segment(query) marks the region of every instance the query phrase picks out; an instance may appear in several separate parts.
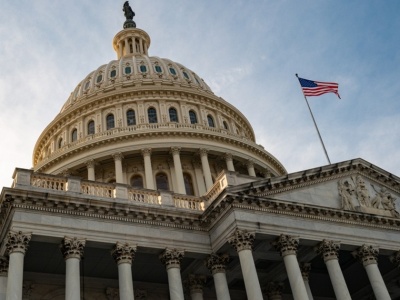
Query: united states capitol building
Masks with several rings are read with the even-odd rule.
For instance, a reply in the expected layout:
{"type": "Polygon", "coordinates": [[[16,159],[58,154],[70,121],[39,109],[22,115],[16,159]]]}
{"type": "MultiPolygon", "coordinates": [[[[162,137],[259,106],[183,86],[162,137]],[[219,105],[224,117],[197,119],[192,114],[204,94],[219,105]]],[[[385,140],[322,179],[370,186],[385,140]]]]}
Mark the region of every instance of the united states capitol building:
{"type": "Polygon", "coordinates": [[[400,207],[400,178],[362,159],[356,159],[289,174],[279,160],[257,143],[251,124],[239,110],[213,92],[200,75],[183,65],[165,58],[149,55],[151,37],[133,22],[134,13],[126,2],[124,8],[126,21],[112,42],[117,58],[97,68],[80,81],[51,123],[46,126],[33,148],[33,169],[15,168],[12,187],[3,189],[1,194],[0,227],[1,240],[0,259],[0,299],[107,300],[121,299],[176,300],[226,300],[297,299],[302,300],[361,299],[400,299],[400,218],[396,207],[400,207]]]}

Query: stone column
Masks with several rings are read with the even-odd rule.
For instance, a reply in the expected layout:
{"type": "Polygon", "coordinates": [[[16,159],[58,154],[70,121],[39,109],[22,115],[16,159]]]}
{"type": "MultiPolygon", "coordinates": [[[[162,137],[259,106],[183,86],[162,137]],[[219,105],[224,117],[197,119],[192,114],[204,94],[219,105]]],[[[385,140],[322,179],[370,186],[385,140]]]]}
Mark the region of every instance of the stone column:
{"type": "Polygon", "coordinates": [[[291,288],[294,300],[308,300],[308,296],[304,282],[302,278],[300,268],[297,259],[296,255],[299,242],[298,238],[297,238],[282,234],[273,244],[277,250],[279,250],[281,255],[283,258],[291,288]]]}
{"type": "Polygon", "coordinates": [[[191,300],[203,300],[203,288],[206,281],[206,276],[202,275],[198,275],[190,274],[188,279],[188,283],[189,289],[190,290],[191,300]]]}
{"type": "Polygon", "coordinates": [[[309,283],[309,275],[311,268],[311,264],[309,263],[301,263],[300,266],[300,268],[303,279],[307,292],[309,299],[309,300],[313,300],[313,298],[309,283]]]}
{"type": "Polygon", "coordinates": [[[208,160],[208,150],[203,148],[199,150],[199,151],[201,159],[203,173],[205,180],[206,185],[206,189],[208,190],[213,186],[212,175],[211,177],[211,172],[208,160]]]}
{"type": "Polygon", "coordinates": [[[114,259],[118,266],[119,291],[120,300],[134,300],[134,295],[131,265],[135,255],[136,250],[136,246],[125,243],[125,244],[117,242],[113,249],[111,253],[114,259]]]}
{"type": "Polygon", "coordinates": [[[206,259],[205,263],[207,267],[213,275],[214,283],[216,291],[217,300],[230,300],[230,296],[226,276],[226,266],[229,262],[229,258],[228,254],[224,254],[220,255],[213,253],[206,259]]]}
{"type": "Polygon", "coordinates": [[[252,252],[252,245],[254,241],[255,237],[255,233],[251,233],[237,229],[232,236],[228,238],[228,243],[235,248],[238,253],[242,272],[246,290],[248,300],[258,300],[263,299],[261,290],[257,274],[253,257],[252,252]]]}
{"type": "Polygon", "coordinates": [[[121,58],[123,55],[123,44],[122,39],[118,44],[119,46],[119,50],[118,48],[119,52],[119,57],[117,58],[121,58]]]}
{"type": "Polygon", "coordinates": [[[6,300],[22,299],[23,281],[23,276],[24,256],[27,250],[29,242],[31,238],[31,233],[24,233],[20,231],[9,231],[7,238],[6,246],[6,250],[9,256],[8,278],[7,285],[6,300]]]}
{"type": "Polygon", "coordinates": [[[327,267],[328,271],[335,294],[337,299],[346,300],[346,299],[351,300],[351,297],[346,284],[342,271],[341,271],[338,259],[339,251],[340,247],[340,243],[335,241],[323,240],[316,248],[316,252],[322,256],[327,267]]]}
{"type": "Polygon", "coordinates": [[[130,51],[128,40],[126,37],[124,41],[125,41],[125,55],[127,55],[131,52],[130,51]]]}
{"type": "Polygon", "coordinates": [[[80,260],[83,255],[83,251],[85,244],[85,239],[79,239],[75,237],[64,237],[60,247],[66,263],[66,271],[65,300],[81,300],[80,291],[80,260]]]}
{"type": "Polygon", "coordinates": [[[184,296],[182,283],[180,271],[180,262],[184,255],[184,250],[170,249],[166,248],[160,256],[160,260],[166,267],[168,278],[169,287],[170,299],[177,300],[184,300],[184,296]]]}
{"type": "Polygon", "coordinates": [[[233,163],[233,158],[231,153],[225,153],[224,157],[226,162],[228,172],[229,171],[235,171],[233,163]]]}
{"type": "Polygon", "coordinates": [[[9,261],[7,257],[0,257],[0,300],[5,300],[6,298],[7,285],[7,281],[8,269],[9,261]]]}
{"type": "Polygon", "coordinates": [[[283,283],[271,282],[269,282],[266,286],[264,290],[268,297],[268,300],[282,300],[283,283]]]}
{"type": "Polygon", "coordinates": [[[256,175],[254,167],[254,161],[249,159],[246,163],[247,168],[249,176],[257,177],[256,176],[256,175]]]}
{"type": "Polygon", "coordinates": [[[123,154],[119,152],[112,155],[114,159],[115,165],[116,183],[119,183],[124,184],[123,172],[122,165],[123,154]]]}
{"type": "Polygon", "coordinates": [[[377,262],[377,258],[379,253],[379,249],[373,246],[364,244],[360,248],[353,252],[353,256],[358,257],[363,264],[366,271],[374,293],[376,299],[383,300],[390,300],[391,298],[388,291],[378,267],[377,262]]]}
{"type": "Polygon", "coordinates": [[[146,148],[141,150],[144,160],[144,164],[146,183],[146,188],[149,189],[153,189],[154,191],[155,187],[153,178],[153,174],[151,160],[151,148],[146,148]]]}
{"type": "Polygon", "coordinates": [[[88,174],[88,180],[95,181],[95,162],[92,158],[90,161],[89,159],[86,163],[88,174]]]}
{"type": "Polygon", "coordinates": [[[173,156],[174,167],[175,171],[175,175],[178,189],[177,188],[178,193],[182,194],[186,194],[185,186],[184,181],[182,167],[180,157],[180,147],[171,147],[171,152],[173,156]]]}

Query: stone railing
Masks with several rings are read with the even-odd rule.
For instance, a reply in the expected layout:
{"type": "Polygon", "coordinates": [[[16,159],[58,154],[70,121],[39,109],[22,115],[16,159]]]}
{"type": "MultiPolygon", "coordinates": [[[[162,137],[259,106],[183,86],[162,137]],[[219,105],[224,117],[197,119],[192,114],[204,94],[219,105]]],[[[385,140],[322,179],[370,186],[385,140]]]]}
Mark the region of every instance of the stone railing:
{"type": "Polygon", "coordinates": [[[33,172],[32,170],[20,169],[18,168],[14,171],[12,188],[17,188],[48,191],[50,190],[56,192],[64,193],[70,196],[74,196],[78,197],[81,195],[102,198],[106,200],[125,201],[128,203],[142,203],[150,205],[166,206],[195,211],[204,211],[204,202],[202,198],[193,196],[180,195],[169,191],[157,191],[142,189],[134,189],[129,185],[113,183],[106,183],[84,180],[74,177],[70,177],[58,176],[33,172]]]}

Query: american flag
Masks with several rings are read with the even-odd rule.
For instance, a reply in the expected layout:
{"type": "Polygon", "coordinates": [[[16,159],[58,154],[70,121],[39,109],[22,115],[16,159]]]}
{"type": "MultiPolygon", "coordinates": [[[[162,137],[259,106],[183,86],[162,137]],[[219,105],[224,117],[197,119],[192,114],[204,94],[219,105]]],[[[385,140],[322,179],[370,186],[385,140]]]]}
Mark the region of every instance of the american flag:
{"type": "Polygon", "coordinates": [[[337,98],[341,99],[339,94],[338,91],[338,83],[316,81],[305,79],[298,77],[304,96],[319,96],[326,93],[330,93],[330,92],[334,93],[339,97],[337,98]]]}

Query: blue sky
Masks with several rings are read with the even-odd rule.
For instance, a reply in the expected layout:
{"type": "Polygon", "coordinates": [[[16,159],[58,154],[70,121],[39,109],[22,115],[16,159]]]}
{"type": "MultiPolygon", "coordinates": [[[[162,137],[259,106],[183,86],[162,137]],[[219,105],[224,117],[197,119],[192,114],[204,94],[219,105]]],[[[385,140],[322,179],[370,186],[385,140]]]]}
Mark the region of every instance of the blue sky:
{"type": "MultiPolygon", "coordinates": [[[[296,78],[295,73],[307,79],[338,82],[342,101],[332,94],[308,98],[332,163],[360,157],[396,175],[400,176],[400,85],[398,81],[400,73],[400,0],[315,1],[273,0],[246,1],[242,0],[210,0],[194,1],[138,0],[129,2],[136,13],[135,21],[138,27],[148,32],[152,40],[149,55],[168,58],[183,64],[197,73],[210,85],[214,92],[241,110],[253,125],[258,143],[280,160],[289,172],[326,165],[327,162],[296,78]]],[[[122,29],[124,19],[122,9],[123,1],[58,0],[4,1],[0,3],[0,124],[2,143],[0,150],[0,186],[10,186],[14,167],[31,168],[33,147],[41,132],[56,115],[76,85],[92,70],[116,58],[111,44],[113,36],[122,29]]]]}

